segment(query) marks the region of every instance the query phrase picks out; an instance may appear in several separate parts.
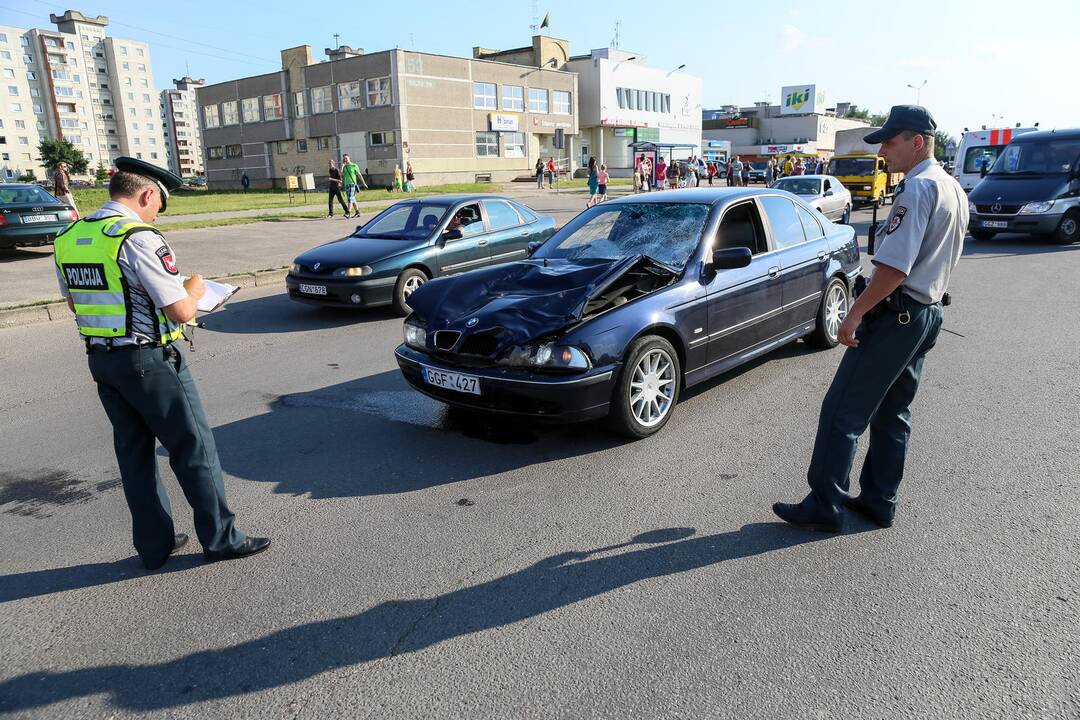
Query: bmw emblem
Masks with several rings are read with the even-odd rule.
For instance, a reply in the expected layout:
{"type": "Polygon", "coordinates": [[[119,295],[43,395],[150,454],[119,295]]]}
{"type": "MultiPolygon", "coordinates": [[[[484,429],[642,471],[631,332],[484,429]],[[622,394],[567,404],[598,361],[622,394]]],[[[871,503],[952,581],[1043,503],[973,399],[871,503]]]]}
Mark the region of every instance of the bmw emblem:
{"type": "Polygon", "coordinates": [[[478,318],[475,317],[468,319],[465,326],[470,328],[476,326],[479,322],[478,318]]]}
{"type": "Polygon", "coordinates": [[[317,262],[313,264],[313,269],[317,271],[320,267],[321,266],[321,262],[317,262]]]}

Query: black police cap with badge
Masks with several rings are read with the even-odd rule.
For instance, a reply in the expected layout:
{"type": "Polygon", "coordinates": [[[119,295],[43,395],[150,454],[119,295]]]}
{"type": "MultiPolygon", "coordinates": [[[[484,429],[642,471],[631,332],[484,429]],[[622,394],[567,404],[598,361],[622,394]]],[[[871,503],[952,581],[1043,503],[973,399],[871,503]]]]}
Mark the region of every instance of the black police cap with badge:
{"type": "Polygon", "coordinates": [[[161,193],[161,212],[165,211],[169,193],[183,187],[183,182],[182,178],[167,170],[139,159],[123,156],[116,159],[114,163],[118,171],[135,174],[153,181],[158,187],[161,193]]]}
{"type": "Polygon", "coordinates": [[[877,144],[889,139],[904,131],[910,131],[922,134],[933,134],[937,126],[932,116],[926,108],[916,105],[898,105],[892,107],[888,117],[882,127],[864,136],[864,142],[871,144],[877,144]]]}

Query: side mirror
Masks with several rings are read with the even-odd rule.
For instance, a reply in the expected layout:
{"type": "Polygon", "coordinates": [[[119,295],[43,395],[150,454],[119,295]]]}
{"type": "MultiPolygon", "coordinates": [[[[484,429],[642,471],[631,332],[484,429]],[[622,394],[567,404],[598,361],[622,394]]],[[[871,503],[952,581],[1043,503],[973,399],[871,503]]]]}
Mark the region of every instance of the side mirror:
{"type": "Polygon", "coordinates": [[[987,174],[988,172],[987,163],[984,162],[981,166],[980,169],[980,178],[984,178],[987,174]]]}
{"type": "Polygon", "coordinates": [[[455,228],[444,231],[441,237],[443,241],[449,241],[462,239],[464,237],[463,232],[460,228],[455,228]]]}
{"type": "Polygon", "coordinates": [[[746,267],[750,265],[752,258],[752,254],[749,248],[743,247],[737,247],[735,248],[720,249],[713,252],[711,265],[715,270],[726,269],[734,269],[746,267]]]}
{"type": "Polygon", "coordinates": [[[831,188],[824,191],[824,197],[834,196],[834,192],[831,188]]]}
{"type": "Polygon", "coordinates": [[[539,241],[531,241],[527,244],[526,253],[526,257],[531,257],[535,252],[535,251],[541,247],[543,243],[539,241]]]}

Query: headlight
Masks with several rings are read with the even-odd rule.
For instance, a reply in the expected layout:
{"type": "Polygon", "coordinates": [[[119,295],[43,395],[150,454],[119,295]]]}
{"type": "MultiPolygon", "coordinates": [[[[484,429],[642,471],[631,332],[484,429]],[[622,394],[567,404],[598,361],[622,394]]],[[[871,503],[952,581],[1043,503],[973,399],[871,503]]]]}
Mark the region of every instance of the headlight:
{"type": "Polygon", "coordinates": [[[295,273],[296,273],[300,272],[301,268],[300,264],[295,262],[290,265],[290,272],[295,273]]]}
{"type": "Polygon", "coordinates": [[[1039,202],[1031,202],[1024,205],[1019,212],[1022,214],[1040,214],[1049,212],[1054,207],[1054,201],[1041,201],[1039,202]]]}
{"type": "Polygon", "coordinates": [[[372,272],[372,268],[368,266],[361,266],[359,267],[353,267],[341,268],[335,271],[335,275],[342,277],[359,277],[371,274],[372,272]]]}
{"type": "Polygon", "coordinates": [[[871,190],[872,188],[872,186],[868,185],[864,185],[863,187],[862,185],[862,190],[871,190]]]}
{"type": "Polygon", "coordinates": [[[496,360],[496,364],[522,367],[588,370],[591,364],[585,353],[576,347],[555,345],[553,342],[537,346],[524,346],[512,348],[508,353],[496,360]]]}
{"type": "Polygon", "coordinates": [[[969,200],[969,205],[968,203],[969,209],[969,214],[976,214],[977,212],[976,204],[969,200]]]}
{"type": "Polygon", "coordinates": [[[423,350],[426,349],[426,340],[427,334],[425,328],[416,324],[408,322],[404,324],[404,341],[406,345],[415,349],[423,350]]]}

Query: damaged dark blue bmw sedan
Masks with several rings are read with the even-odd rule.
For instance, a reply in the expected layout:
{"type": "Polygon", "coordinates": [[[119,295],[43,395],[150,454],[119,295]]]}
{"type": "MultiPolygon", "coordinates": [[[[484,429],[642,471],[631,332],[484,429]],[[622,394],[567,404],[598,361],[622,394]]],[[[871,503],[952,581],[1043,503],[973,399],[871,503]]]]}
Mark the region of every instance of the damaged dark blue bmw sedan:
{"type": "Polygon", "coordinates": [[[609,416],[616,430],[635,439],[657,433],[669,420],[682,390],[798,338],[823,349],[836,346],[839,326],[849,307],[853,280],[860,272],[859,249],[852,227],[834,224],[795,196],[779,190],[726,188],[670,191],[625,197],[589,208],[532,251],[529,259],[428,282],[410,296],[411,313],[404,325],[405,340],[395,353],[404,378],[418,391],[448,404],[477,411],[568,421],[609,416]]]}

